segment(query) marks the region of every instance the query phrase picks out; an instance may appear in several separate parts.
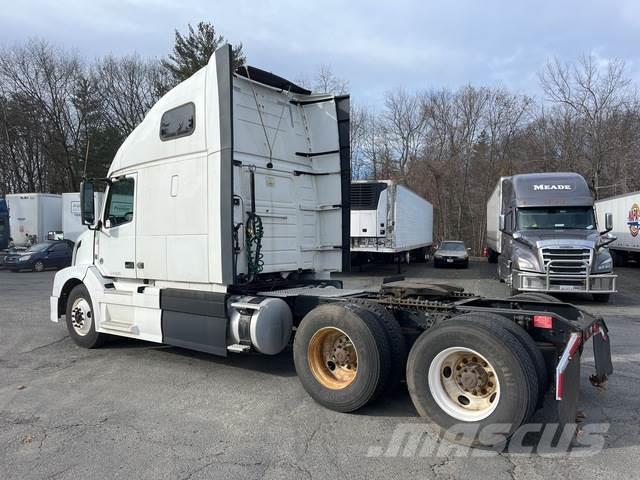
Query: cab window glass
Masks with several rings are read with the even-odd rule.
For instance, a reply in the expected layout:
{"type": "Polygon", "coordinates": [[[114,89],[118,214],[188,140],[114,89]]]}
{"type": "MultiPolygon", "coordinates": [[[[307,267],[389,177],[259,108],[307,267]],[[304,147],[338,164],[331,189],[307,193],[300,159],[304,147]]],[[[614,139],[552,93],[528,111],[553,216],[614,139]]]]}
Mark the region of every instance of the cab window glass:
{"type": "Polygon", "coordinates": [[[113,227],[127,223],[133,220],[134,206],[134,180],[129,178],[116,181],[112,183],[109,189],[108,205],[106,211],[106,219],[109,223],[108,227],[113,227]]]}

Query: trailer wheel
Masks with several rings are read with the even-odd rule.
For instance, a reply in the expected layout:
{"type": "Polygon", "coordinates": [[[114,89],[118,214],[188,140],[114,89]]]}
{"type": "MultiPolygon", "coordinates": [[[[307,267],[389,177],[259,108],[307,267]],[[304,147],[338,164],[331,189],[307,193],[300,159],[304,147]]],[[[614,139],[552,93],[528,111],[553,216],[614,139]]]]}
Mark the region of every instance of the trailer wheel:
{"type": "Polygon", "coordinates": [[[537,406],[541,405],[548,386],[548,372],[544,358],[542,353],[531,336],[520,326],[513,321],[503,316],[492,313],[484,313],[480,315],[471,313],[460,315],[448,321],[452,323],[463,319],[486,325],[502,328],[514,336],[526,351],[534,366],[536,372],[538,383],[537,403],[530,404],[531,410],[528,414],[533,414],[537,406]]]}
{"type": "Polygon", "coordinates": [[[390,346],[391,357],[390,374],[388,382],[385,389],[391,391],[396,387],[404,377],[407,358],[407,352],[405,339],[400,326],[394,315],[381,305],[366,299],[355,298],[348,301],[373,313],[385,332],[390,346]]]}
{"type": "Polygon", "coordinates": [[[528,418],[531,403],[535,404],[538,389],[536,371],[526,351],[514,336],[501,328],[473,322],[467,319],[447,320],[440,326],[427,331],[420,336],[410,351],[407,366],[407,381],[411,398],[419,414],[438,427],[445,438],[464,444],[491,446],[501,444],[528,418]],[[480,439],[476,436],[459,438],[450,428],[462,422],[477,425],[480,432],[487,425],[502,424],[507,426],[504,436],[480,439]]]}
{"type": "Polygon", "coordinates": [[[389,377],[390,355],[389,343],[384,331],[373,314],[357,306],[349,304],[325,304],[317,307],[306,315],[299,326],[294,339],[293,352],[296,371],[305,390],[315,401],[329,409],[341,412],[349,412],[359,409],[375,398],[382,391],[389,377]]]}
{"type": "Polygon", "coordinates": [[[96,348],[103,344],[106,339],[106,335],[101,333],[96,332],[91,298],[85,286],[81,284],[72,289],[67,300],[66,311],[66,323],[70,336],[76,344],[85,348],[96,348]]]}

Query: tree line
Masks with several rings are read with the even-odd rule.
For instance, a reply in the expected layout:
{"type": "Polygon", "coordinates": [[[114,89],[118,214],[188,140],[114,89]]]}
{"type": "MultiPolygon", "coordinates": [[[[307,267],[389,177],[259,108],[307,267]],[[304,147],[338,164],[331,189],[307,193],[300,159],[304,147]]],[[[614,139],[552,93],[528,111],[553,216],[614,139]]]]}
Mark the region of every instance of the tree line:
{"type": "Polygon", "coordinates": [[[355,106],[352,115],[352,170],[355,178],[393,178],[405,184],[434,204],[434,231],[437,239],[463,239],[478,255],[486,243],[486,203],[500,177],[520,173],[565,171],[578,172],[584,176],[597,199],[640,189],[640,176],[635,174],[640,166],[640,107],[635,86],[626,76],[624,63],[616,60],[601,65],[593,56],[584,56],[574,63],[566,64],[551,59],[538,76],[543,98],[536,98],[496,87],[466,86],[456,90],[447,88],[410,92],[400,88],[386,93],[383,108],[376,110],[355,106]]]}
{"type": "MultiPolygon", "coordinates": [[[[552,59],[539,74],[542,99],[500,88],[468,85],[458,89],[445,88],[410,91],[399,88],[387,92],[379,109],[363,106],[352,96],[351,127],[352,177],[401,181],[434,204],[434,230],[437,239],[464,239],[478,254],[485,244],[486,202],[501,175],[530,172],[553,171],[574,171],[583,174],[597,199],[640,189],[639,163],[640,109],[635,84],[629,80],[623,62],[615,60],[603,64],[590,55],[568,65],[552,59]]],[[[31,40],[16,46],[0,49],[0,193],[77,191],[82,176],[104,176],[118,147],[162,95],[206,64],[214,50],[226,41],[210,23],[200,23],[183,34],[176,30],[174,50],[164,59],[146,59],[136,55],[103,57],[91,62],[42,40],[31,40]]],[[[331,68],[321,64],[313,77],[300,80],[304,85],[323,92],[346,93],[349,83],[333,74],[331,68]]],[[[233,47],[235,65],[246,62],[241,44],[233,47]]]]}

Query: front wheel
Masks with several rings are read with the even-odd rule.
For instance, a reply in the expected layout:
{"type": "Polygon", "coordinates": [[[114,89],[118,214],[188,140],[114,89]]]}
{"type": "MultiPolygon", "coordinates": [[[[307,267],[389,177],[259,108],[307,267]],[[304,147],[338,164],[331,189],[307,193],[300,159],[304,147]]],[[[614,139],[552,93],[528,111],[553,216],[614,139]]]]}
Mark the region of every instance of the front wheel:
{"type": "Polygon", "coordinates": [[[67,300],[66,315],[66,320],[67,328],[71,337],[77,345],[87,348],[94,348],[103,344],[106,338],[105,334],[96,332],[95,327],[95,321],[92,302],[88,291],[84,285],[80,284],[73,288],[67,300]]]}
{"type": "Polygon", "coordinates": [[[33,270],[37,272],[41,272],[44,271],[45,267],[44,263],[41,261],[39,260],[34,263],[33,270]]]}
{"type": "Polygon", "coordinates": [[[600,303],[609,303],[611,294],[609,293],[593,293],[592,296],[594,301],[600,303]]]}

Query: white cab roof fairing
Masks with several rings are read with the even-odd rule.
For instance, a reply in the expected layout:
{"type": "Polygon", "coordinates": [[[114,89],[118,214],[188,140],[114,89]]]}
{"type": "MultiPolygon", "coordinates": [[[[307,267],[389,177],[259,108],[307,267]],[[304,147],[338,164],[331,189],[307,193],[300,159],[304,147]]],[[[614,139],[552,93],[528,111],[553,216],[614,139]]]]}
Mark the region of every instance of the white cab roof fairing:
{"type": "Polygon", "coordinates": [[[206,150],[206,141],[205,128],[197,128],[205,125],[205,90],[208,66],[201,69],[191,77],[179,84],[164,95],[147,113],[143,120],[126,139],[118,150],[109,169],[107,177],[116,176],[125,172],[132,167],[151,161],[174,157],[182,153],[192,153],[206,150]],[[192,135],[169,141],[163,141],[160,137],[160,124],[162,116],[166,111],[191,102],[195,104],[195,121],[196,127],[192,135]]]}

